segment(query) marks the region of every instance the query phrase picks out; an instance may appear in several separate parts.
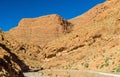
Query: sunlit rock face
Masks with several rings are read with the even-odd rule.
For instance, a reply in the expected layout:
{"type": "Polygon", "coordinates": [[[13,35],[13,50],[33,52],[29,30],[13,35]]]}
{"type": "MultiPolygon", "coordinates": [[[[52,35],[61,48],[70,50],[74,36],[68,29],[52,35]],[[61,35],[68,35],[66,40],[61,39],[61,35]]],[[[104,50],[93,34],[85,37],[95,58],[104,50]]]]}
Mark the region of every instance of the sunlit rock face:
{"type": "Polygon", "coordinates": [[[4,37],[4,32],[3,34],[1,30],[0,32],[0,77],[24,77],[22,73],[22,71],[21,66],[19,66],[22,62],[12,51],[6,43],[8,43],[10,42],[7,42],[5,38],[4,37]]]}
{"type": "Polygon", "coordinates": [[[19,41],[23,42],[27,42],[38,43],[40,44],[48,42],[62,36],[63,35],[64,35],[71,32],[72,30],[73,25],[69,22],[64,19],[58,15],[54,14],[50,15],[49,15],[36,18],[28,18],[22,19],[16,28],[10,30],[9,32],[13,37],[19,41]]]}

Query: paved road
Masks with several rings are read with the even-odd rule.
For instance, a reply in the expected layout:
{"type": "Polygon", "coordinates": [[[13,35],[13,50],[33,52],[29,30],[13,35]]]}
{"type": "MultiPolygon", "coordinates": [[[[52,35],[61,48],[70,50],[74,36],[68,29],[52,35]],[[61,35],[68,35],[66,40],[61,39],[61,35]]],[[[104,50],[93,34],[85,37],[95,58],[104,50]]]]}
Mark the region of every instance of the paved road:
{"type": "Polygon", "coordinates": [[[32,72],[24,73],[25,77],[120,77],[120,74],[116,73],[108,73],[104,72],[90,71],[85,71],[71,70],[52,70],[52,72],[53,72],[51,76],[47,76],[43,75],[43,73],[39,71],[40,72],[32,72]]]}
{"type": "Polygon", "coordinates": [[[24,76],[27,77],[50,77],[48,76],[44,76],[42,72],[28,72],[24,73],[24,76]]]}

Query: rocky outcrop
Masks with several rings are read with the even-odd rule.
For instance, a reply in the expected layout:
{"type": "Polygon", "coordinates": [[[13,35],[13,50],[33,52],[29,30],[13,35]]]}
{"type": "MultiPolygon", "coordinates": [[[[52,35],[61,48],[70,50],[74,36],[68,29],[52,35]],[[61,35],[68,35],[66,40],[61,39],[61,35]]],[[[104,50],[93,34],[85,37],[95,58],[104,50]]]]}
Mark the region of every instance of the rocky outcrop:
{"type": "Polygon", "coordinates": [[[59,16],[55,14],[51,14],[53,15],[49,15],[36,18],[28,18],[22,19],[16,28],[10,30],[9,33],[17,40],[21,42],[29,42],[42,44],[43,42],[44,44],[55,39],[56,38],[57,38],[63,35],[71,32],[72,30],[73,25],[69,22],[59,16]]]}
{"type": "Polygon", "coordinates": [[[15,55],[17,55],[13,57],[16,59],[16,57],[18,57],[21,61],[17,60],[18,63],[21,68],[22,71],[28,71],[32,69],[35,69],[35,66],[37,68],[41,68],[41,63],[39,57],[38,59],[39,56],[38,55],[41,51],[42,53],[42,48],[38,45],[23,43],[21,43],[17,41],[11,36],[7,33],[3,33],[5,34],[1,34],[3,35],[2,39],[5,40],[1,43],[4,45],[8,48],[9,48],[9,51],[15,55]],[[22,60],[24,62],[21,62],[22,60]]]}
{"type": "Polygon", "coordinates": [[[11,51],[7,46],[8,45],[4,44],[4,39],[5,41],[4,36],[4,35],[1,31],[0,34],[0,77],[24,77],[22,73],[22,70],[21,69],[25,64],[13,53],[11,51]]]}

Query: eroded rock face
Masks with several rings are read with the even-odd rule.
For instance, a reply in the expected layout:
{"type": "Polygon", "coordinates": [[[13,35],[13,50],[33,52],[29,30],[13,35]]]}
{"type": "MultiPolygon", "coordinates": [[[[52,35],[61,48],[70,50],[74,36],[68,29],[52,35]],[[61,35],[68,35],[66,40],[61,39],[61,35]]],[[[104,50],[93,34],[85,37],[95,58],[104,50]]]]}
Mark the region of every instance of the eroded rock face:
{"type": "Polygon", "coordinates": [[[8,45],[4,44],[5,41],[4,36],[4,35],[1,31],[0,34],[0,77],[24,77],[21,70],[22,62],[23,61],[19,60],[19,58],[13,53],[11,51],[7,46],[8,45]]]}
{"type": "MultiPolygon", "coordinates": [[[[9,40],[10,43],[4,44],[11,47],[8,47],[15,52],[22,60],[32,68],[36,67],[37,68],[42,66],[44,69],[47,68],[55,68],[68,69],[93,70],[114,72],[118,70],[119,70],[120,60],[120,56],[119,58],[120,52],[120,11],[119,13],[120,7],[120,0],[108,0],[106,2],[95,7],[86,13],[79,17],[70,20],[71,23],[70,23],[63,19],[57,15],[52,15],[44,16],[39,18],[31,19],[23,19],[19,24],[19,26],[13,29],[9,32],[8,33],[10,39],[13,35],[13,39],[14,39],[18,40],[14,43],[13,40],[9,40]],[[71,33],[72,28],[72,24],[70,24],[73,23],[75,27],[71,33]],[[43,46],[40,45],[43,43],[48,43],[43,46]],[[59,37],[62,36],[62,37],[58,39],[54,39],[59,37]],[[35,45],[30,43],[32,42],[36,44],[35,45]],[[63,35],[67,33],[70,33],[66,35],[63,35]],[[11,34],[12,36],[9,35],[11,34]]],[[[4,37],[0,39],[4,40],[4,37]]]]}
{"type": "Polygon", "coordinates": [[[117,0],[106,0],[105,3],[102,3],[97,5],[91,9],[87,11],[87,12],[82,15],[76,17],[69,20],[69,22],[73,23],[75,25],[74,29],[76,30],[82,26],[86,25],[87,24],[95,22],[93,23],[95,23],[105,19],[108,17],[110,17],[114,15],[114,14],[118,12],[115,11],[118,11],[119,7],[120,6],[116,6],[120,4],[116,4],[120,2],[117,0]],[[118,8],[113,8],[116,7],[118,8]]]}
{"type": "Polygon", "coordinates": [[[18,63],[22,71],[29,71],[31,69],[35,69],[35,67],[40,68],[41,66],[40,58],[39,60],[38,58],[39,56],[38,55],[41,51],[42,53],[42,48],[38,45],[23,43],[21,43],[17,41],[11,36],[7,33],[5,33],[1,36],[1,40],[5,40],[1,43],[4,45],[8,48],[9,48],[9,51],[15,55],[17,55],[13,57],[16,59],[16,57],[17,57],[21,60],[17,60],[18,63]]]}
{"type": "Polygon", "coordinates": [[[22,42],[27,42],[38,43],[40,44],[48,42],[54,40],[54,39],[59,37],[67,33],[70,33],[72,30],[73,25],[69,22],[65,20],[59,16],[55,14],[51,14],[53,15],[49,15],[36,18],[28,18],[22,19],[17,27],[11,30],[10,31],[9,33],[13,36],[14,36],[15,39],[22,42]]]}
{"type": "Polygon", "coordinates": [[[106,1],[106,2],[95,7],[89,11],[84,15],[84,13],[81,17],[83,18],[76,18],[69,21],[74,23],[74,26],[78,29],[74,29],[74,31],[66,36],[56,40],[49,42],[43,50],[45,51],[39,54],[41,58],[45,59],[46,62],[42,65],[46,68],[55,68],[74,69],[79,69],[93,70],[114,72],[118,71],[120,62],[119,63],[120,57],[119,59],[120,51],[119,53],[120,41],[120,25],[119,21],[120,15],[119,9],[120,11],[120,0],[109,0],[111,1],[106,1]],[[86,19],[87,16],[88,18],[88,20],[83,20],[87,23],[85,24],[81,23],[83,21],[80,21],[84,18],[86,19]],[[90,14],[91,16],[91,17],[89,16],[90,14]],[[82,26],[80,25],[82,24],[82,26]],[[88,21],[89,20],[91,21],[88,21]]]}

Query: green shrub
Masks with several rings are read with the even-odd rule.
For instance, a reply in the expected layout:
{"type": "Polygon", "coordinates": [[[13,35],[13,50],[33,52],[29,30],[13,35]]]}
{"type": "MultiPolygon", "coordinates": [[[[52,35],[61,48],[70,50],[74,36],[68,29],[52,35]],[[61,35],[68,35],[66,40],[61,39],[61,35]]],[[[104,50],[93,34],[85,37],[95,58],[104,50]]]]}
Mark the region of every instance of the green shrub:
{"type": "Polygon", "coordinates": [[[106,63],[111,59],[108,57],[106,57],[105,62],[106,63]]]}
{"type": "Polygon", "coordinates": [[[84,63],[84,67],[88,68],[89,66],[89,64],[88,63],[84,63]]]}
{"type": "Polygon", "coordinates": [[[120,67],[119,65],[116,69],[116,72],[120,72],[120,67]]]}

